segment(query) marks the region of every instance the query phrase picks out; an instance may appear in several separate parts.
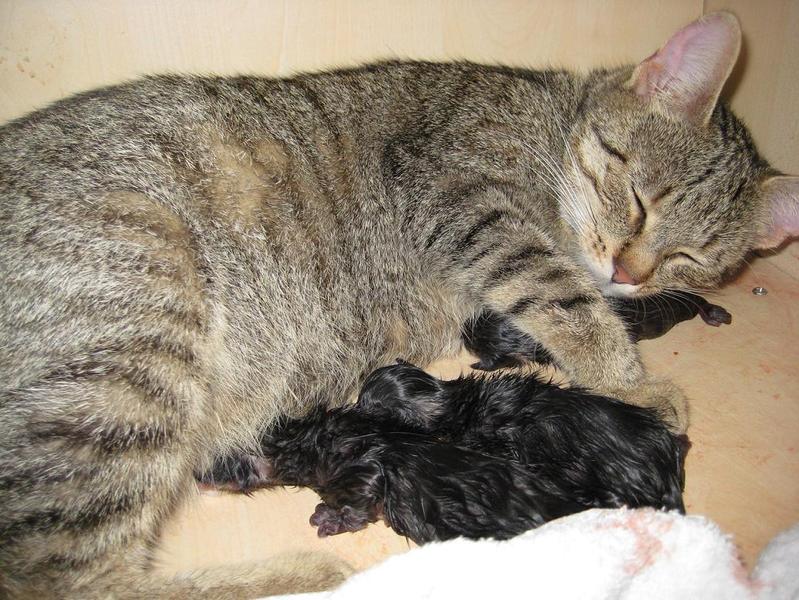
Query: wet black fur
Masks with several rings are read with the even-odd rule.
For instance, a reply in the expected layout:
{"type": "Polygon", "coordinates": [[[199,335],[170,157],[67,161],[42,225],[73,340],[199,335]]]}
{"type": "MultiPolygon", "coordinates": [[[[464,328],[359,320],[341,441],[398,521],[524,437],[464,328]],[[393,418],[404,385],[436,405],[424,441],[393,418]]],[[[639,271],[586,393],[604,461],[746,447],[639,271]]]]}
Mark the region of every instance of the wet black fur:
{"type": "Polygon", "coordinates": [[[220,461],[204,479],[245,491],[278,485],[296,485],[314,488],[323,500],[310,520],[322,536],[357,530],[381,518],[399,533],[418,543],[460,537],[506,539],[550,520],[592,507],[647,506],[684,511],[682,499],[684,441],[671,433],[653,412],[610,399],[552,385],[532,375],[468,376],[452,381],[441,381],[410,364],[401,362],[374,371],[364,384],[357,405],[328,411],[318,410],[306,418],[288,421],[262,439],[263,457],[245,456],[220,461]]]}
{"type": "MultiPolygon", "coordinates": [[[[609,304],[622,319],[633,342],[655,338],[663,335],[679,322],[692,319],[699,314],[706,323],[713,326],[731,323],[731,315],[722,307],[709,303],[700,296],[686,292],[672,292],[671,296],[662,295],[638,299],[608,298],[609,304]]],[[[551,355],[537,342],[514,326],[508,318],[490,311],[485,311],[466,323],[463,328],[463,340],[467,349],[479,358],[472,368],[488,371],[509,367],[514,367],[530,361],[548,365],[553,362],[551,355]]]]}

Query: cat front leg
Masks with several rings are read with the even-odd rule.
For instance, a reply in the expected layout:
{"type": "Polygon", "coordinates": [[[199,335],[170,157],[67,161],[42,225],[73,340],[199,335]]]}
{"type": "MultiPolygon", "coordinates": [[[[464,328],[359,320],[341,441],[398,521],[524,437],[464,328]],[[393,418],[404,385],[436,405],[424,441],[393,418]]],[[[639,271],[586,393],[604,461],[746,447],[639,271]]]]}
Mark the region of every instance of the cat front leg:
{"type": "Polygon", "coordinates": [[[479,306],[496,311],[510,318],[514,325],[537,340],[548,350],[574,383],[634,404],[653,407],[678,431],[684,431],[688,422],[687,403],[681,391],[669,382],[650,378],[646,374],[635,346],[629,339],[622,321],[612,310],[597,288],[589,274],[570,257],[559,249],[544,229],[526,220],[512,208],[498,209],[494,206],[481,211],[479,207],[460,217],[448,235],[454,238],[452,262],[456,265],[454,276],[479,306]]]}
{"type": "Polygon", "coordinates": [[[687,403],[681,391],[670,382],[651,378],[644,371],[637,348],[630,339],[622,322],[591,283],[585,280],[578,267],[571,268],[557,267],[557,277],[551,277],[545,272],[531,283],[522,279],[494,285],[486,280],[484,301],[492,309],[499,310],[511,319],[516,326],[532,335],[543,344],[574,383],[637,405],[653,407],[677,431],[684,432],[688,424],[687,403]]]}

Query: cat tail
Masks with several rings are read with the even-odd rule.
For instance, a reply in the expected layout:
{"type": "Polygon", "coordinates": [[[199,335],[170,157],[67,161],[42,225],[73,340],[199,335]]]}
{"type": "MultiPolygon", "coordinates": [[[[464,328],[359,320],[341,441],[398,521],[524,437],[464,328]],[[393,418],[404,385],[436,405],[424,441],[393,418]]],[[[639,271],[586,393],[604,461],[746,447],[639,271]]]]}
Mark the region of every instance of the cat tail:
{"type": "MultiPolygon", "coordinates": [[[[27,588],[21,597],[60,598],[79,598],[83,600],[220,600],[248,600],[277,595],[319,592],[335,589],[354,573],[354,569],[342,559],[326,552],[292,552],[277,555],[266,560],[204,568],[172,576],[159,573],[153,570],[114,572],[99,580],[95,580],[59,594],[50,589],[27,588]]],[[[18,597],[12,593],[10,597],[18,597]]]]}
{"type": "MultiPolygon", "coordinates": [[[[355,571],[345,561],[331,554],[320,552],[297,552],[282,554],[263,561],[214,567],[198,570],[161,580],[152,579],[138,583],[132,596],[130,587],[126,590],[120,590],[119,597],[130,597],[135,599],[192,600],[215,599],[246,600],[275,595],[316,592],[334,589],[355,571]]],[[[115,595],[110,589],[111,594],[97,594],[97,598],[115,595]]]]}

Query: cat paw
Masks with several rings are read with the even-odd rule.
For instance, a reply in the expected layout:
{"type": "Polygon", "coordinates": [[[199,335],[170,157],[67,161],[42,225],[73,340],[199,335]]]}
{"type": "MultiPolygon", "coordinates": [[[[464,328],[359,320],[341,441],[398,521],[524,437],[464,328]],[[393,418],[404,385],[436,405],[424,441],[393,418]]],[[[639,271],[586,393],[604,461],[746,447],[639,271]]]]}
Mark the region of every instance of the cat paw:
{"type": "Polygon", "coordinates": [[[273,469],[271,463],[268,458],[249,455],[244,455],[240,460],[233,470],[233,475],[236,483],[240,491],[250,496],[254,490],[274,485],[272,478],[273,469]]]}
{"type": "Polygon", "coordinates": [[[272,465],[268,458],[245,454],[225,457],[217,459],[211,469],[205,473],[195,474],[195,478],[199,481],[202,489],[213,489],[244,493],[250,495],[254,490],[276,484],[272,480],[272,465]]]}
{"type": "Polygon", "coordinates": [[[732,320],[732,315],[727,310],[720,306],[712,304],[707,304],[707,305],[699,309],[699,313],[704,322],[712,326],[717,327],[723,324],[731,324],[732,320]]]}
{"type": "Polygon", "coordinates": [[[689,405],[688,400],[683,391],[670,381],[665,379],[649,378],[637,386],[626,390],[617,390],[611,395],[631,404],[648,408],[652,408],[674,433],[683,434],[687,431],[689,424],[689,405]]]}
{"type": "Polygon", "coordinates": [[[359,531],[367,526],[368,520],[361,514],[349,506],[345,506],[340,509],[335,509],[324,503],[319,503],[316,508],[310,519],[310,524],[317,527],[317,533],[319,537],[326,537],[342,533],[359,531]]]}
{"type": "Polygon", "coordinates": [[[310,524],[317,528],[317,533],[319,537],[326,537],[339,534],[344,531],[343,523],[337,510],[324,503],[320,503],[316,507],[314,512],[309,519],[310,524]]]}

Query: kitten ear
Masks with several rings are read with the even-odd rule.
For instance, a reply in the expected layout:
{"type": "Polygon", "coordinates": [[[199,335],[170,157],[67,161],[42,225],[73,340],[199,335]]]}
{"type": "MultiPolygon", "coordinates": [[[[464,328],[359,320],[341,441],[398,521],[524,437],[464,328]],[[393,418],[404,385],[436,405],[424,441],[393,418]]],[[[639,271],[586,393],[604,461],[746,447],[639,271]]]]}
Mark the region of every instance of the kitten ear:
{"type": "Polygon", "coordinates": [[[759,249],[776,248],[789,238],[799,237],[799,177],[791,176],[773,176],[761,183],[761,192],[763,200],[769,207],[769,218],[765,231],[755,246],[759,249]]]}
{"type": "Polygon", "coordinates": [[[737,59],[741,43],[741,31],[737,18],[729,12],[721,11],[706,15],[688,25],[673,35],[663,47],[636,67],[627,85],[641,97],[654,102],[670,113],[685,119],[696,125],[705,125],[709,120],[723,86],[737,59]]]}

